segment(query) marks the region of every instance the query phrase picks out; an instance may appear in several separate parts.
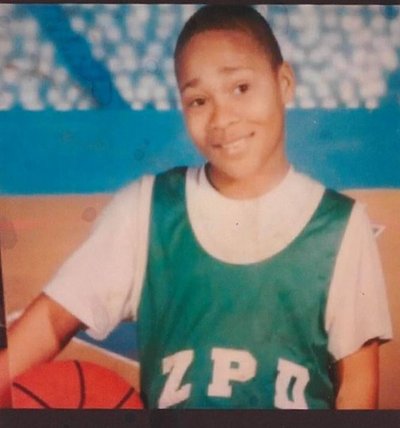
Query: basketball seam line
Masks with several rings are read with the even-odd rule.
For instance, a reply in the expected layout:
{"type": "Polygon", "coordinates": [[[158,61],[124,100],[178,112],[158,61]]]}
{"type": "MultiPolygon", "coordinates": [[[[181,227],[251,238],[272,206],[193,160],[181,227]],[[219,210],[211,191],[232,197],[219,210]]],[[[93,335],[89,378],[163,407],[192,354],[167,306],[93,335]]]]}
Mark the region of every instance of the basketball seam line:
{"type": "Polygon", "coordinates": [[[122,407],[125,403],[132,395],[135,391],[133,387],[130,387],[127,392],[117,404],[114,408],[114,409],[118,409],[122,407]]]}
{"type": "Polygon", "coordinates": [[[85,381],[83,371],[80,362],[76,360],[74,360],[74,362],[78,372],[78,376],[80,385],[80,393],[81,391],[79,406],[78,404],[78,409],[82,409],[85,403],[86,396],[85,391],[85,381]]]}
{"type": "Polygon", "coordinates": [[[16,382],[13,382],[13,386],[19,389],[26,394],[36,401],[44,407],[49,409],[53,408],[38,396],[30,390],[22,385],[16,382]]]}

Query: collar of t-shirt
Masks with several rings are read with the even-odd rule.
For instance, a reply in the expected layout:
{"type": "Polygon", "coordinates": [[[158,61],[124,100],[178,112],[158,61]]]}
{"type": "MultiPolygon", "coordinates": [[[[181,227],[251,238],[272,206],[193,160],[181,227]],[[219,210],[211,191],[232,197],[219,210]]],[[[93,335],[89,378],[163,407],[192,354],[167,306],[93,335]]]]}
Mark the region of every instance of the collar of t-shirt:
{"type": "Polygon", "coordinates": [[[321,184],[298,172],[292,166],[281,182],[272,190],[257,198],[243,200],[231,199],[222,195],[208,182],[204,166],[200,168],[193,168],[188,170],[186,181],[187,209],[190,221],[195,237],[204,250],[213,257],[227,263],[238,264],[246,264],[255,263],[268,258],[282,250],[298,235],[308,222],[319,203],[324,190],[321,184]]]}

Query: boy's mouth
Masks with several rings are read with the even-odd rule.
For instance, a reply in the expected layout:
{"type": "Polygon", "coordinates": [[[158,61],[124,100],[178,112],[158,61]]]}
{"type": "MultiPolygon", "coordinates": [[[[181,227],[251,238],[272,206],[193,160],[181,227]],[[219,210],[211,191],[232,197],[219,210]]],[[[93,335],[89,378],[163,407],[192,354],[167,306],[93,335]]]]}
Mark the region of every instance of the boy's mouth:
{"type": "Polygon", "coordinates": [[[251,133],[241,136],[237,138],[236,137],[227,141],[215,142],[211,145],[216,149],[222,150],[228,154],[236,154],[241,152],[246,146],[248,142],[248,140],[254,136],[254,132],[251,132],[251,133]]]}

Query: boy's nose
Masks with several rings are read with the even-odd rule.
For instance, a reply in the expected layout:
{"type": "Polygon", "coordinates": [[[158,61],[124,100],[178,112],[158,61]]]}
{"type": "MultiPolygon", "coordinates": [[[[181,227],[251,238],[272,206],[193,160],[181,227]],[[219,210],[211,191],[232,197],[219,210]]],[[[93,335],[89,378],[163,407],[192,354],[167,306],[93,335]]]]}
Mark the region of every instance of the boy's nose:
{"type": "Polygon", "coordinates": [[[237,119],[234,113],[231,108],[224,103],[218,102],[214,102],[212,111],[210,117],[209,126],[212,130],[223,129],[236,121],[237,119]]]}

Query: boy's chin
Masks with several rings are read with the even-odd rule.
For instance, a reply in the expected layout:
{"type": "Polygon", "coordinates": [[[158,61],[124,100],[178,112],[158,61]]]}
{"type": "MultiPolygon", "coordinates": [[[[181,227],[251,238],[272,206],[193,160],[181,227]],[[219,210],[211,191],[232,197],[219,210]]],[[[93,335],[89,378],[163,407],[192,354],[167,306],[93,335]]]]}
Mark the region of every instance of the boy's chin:
{"type": "Polygon", "coordinates": [[[239,182],[246,179],[247,175],[243,168],[237,167],[231,167],[233,166],[228,167],[225,165],[221,167],[220,165],[211,164],[209,165],[208,174],[210,181],[223,182],[239,182]]]}

